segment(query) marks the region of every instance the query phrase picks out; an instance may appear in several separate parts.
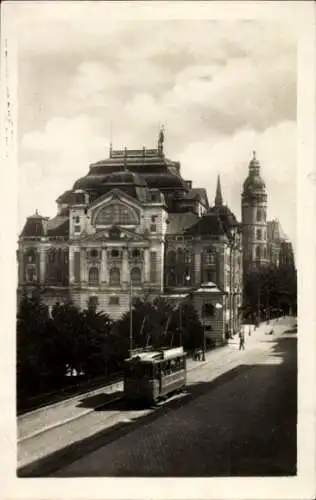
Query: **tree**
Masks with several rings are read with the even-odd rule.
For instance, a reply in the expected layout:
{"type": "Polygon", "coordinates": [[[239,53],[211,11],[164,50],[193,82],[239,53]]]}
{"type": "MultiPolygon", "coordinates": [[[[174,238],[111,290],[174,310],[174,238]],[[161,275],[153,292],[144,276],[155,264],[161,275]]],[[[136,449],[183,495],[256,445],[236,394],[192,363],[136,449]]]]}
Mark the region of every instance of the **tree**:
{"type": "MultiPolygon", "coordinates": [[[[164,298],[158,297],[153,302],[137,300],[134,305],[132,314],[133,322],[133,348],[149,346],[149,344],[154,348],[166,347],[183,345],[185,349],[190,350],[200,346],[201,340],[203,333],[203,328],[199,320],[198,315],[194,307],[190,301],[186,301],[174,307],[164,298]]],[[[116,324],[116,328],[125,341],[125,357],[128,353],[130,322],[130,315],[128,311],[116,324]]]]}
{"type": "Polygon", "coordinates": [[[32,394],[38,392],[42,386],[42,375],[46,370],[44,353],[46,348],[47,336],[50,326],[50,321],[48,307],[42,304],[38,298],[29,298],[25,295],[21,301],[17,317],[17,373],[18,393],[32,394]]]}
{"type": "Polygon", "coordinates": [[[82,314],[82,323],[78,340],[78,359],[80,359],[83,372],[85,373],[86,377],[91,377],[103,375],[109,371],[109,367],[112,355],[112,338],[110,334],[113,327],[113,323],[109,316],[105,313],[97,312],[88,308],[82,314]]]}
{"type": "Polygon", "coordinates": [[[270,315],[279,314],[281,308],[287,313],[290,306],[296,311],[296,272],[294,266],[282,265],[278,267],[270,263],[269,265],[250,270],[245,276],[244,287],[244,315],[248,318],[254,315],[258,317],[260,312],[261,318],[268,318],[270,315]]]}

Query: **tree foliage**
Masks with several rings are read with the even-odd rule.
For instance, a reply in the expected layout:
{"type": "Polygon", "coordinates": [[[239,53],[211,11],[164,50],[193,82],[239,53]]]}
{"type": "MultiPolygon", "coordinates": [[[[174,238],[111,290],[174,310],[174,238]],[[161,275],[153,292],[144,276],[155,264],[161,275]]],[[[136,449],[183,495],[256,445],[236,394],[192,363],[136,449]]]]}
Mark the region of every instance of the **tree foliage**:
{"type": "MultiPolygon", "coordinates": [[[[55,303],[50,314],[47,306],[41,303],[40,299],[23,297],[20,304],[17,322],[17,364],[18,394],[28,396],[64,387],[72,379],[66,375],[80,375],[86,379],[107,375],[122,369],[123,360],[129,355],[130,341],[130,312],[125,313],[115,324],[106,313],[96,311],[90,307],[81,311],[71,303],[55,303]]],[[[133,307],[132,314],[132,348],[151,346],[157,348],[183,345],[185,350],[190,350],[201,345],[203,329],[193,305],[189,302],[182,303],[177,307],[173,307],[165,299],[157,298],[154,302],[137,300],[133,307]]]]}
{"type": "Polygon", "coordinates": [[[296,312],[297,296],[297,282],[296,271],[294,267],[286,264],[278,267],[271,264],[270,265],[251,270],[245,275],[244,286],[244,309],[248,311],[248,314],[257,315],[259,309],[262,316],[268,314],[273,315],[273,313],[281,310],[288,314],[290,310],[296,312]]]}

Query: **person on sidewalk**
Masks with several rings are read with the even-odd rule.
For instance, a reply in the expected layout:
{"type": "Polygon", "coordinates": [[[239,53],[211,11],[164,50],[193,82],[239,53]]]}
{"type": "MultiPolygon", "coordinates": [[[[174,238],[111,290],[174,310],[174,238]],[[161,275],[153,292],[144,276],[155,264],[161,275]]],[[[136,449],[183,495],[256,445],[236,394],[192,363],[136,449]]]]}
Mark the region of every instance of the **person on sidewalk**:
{"type": "Polygon", "coordinates": [[[239,335],[239,341],[240,339],[239,346],[239,350],[244,350],[245,348],[245,325],[243,324],[242,323],[239,335]]]}

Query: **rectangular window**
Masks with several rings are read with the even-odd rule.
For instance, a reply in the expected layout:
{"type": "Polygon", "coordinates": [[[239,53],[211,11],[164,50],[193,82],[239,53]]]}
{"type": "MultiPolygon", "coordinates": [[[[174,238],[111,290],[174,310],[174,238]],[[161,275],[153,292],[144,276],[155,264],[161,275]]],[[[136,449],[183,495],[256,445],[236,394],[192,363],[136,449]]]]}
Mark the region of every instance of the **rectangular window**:
{"type": "Polygon", "coordinates": [[[205,255],[205,264],[208,265],[215,265],[216,261],[216,259],[214,253],[207,252],[205,255]]]}
{"type": "Polygon", "coordinates": [[[74,278],[75,282],[80,282],[80,253],[79,251],[75,251],[74,254],[74,278]]]}
{"type": "Polygon", "coordinates": [[[216,284],[216,272],[214,271],[207,270],[205,273],[204,281],[207,282],[212,282],[216,284]]]}
{"type": "Polygon", "coordinates": [[[209,303],[205,303],[203,309],[203,315],[207,317],[211,317],[214,316],[215,312],[215,308],[213,304],[209,303]]]}
{"type": "Polygon", "coordinates": [[[152,282],[156,282],[157,278],[157,252],[150,252],[150,281],[152,282]]]}
{"type": "Polygon", "coordinates": [[[151,224],[150,228],[150,232],[156,232],[157,228],[156,229],[156,224],[151,224]]]}
{"type": "Polygon", "coordinates": [[[74,226],[74,232],[76,233],[80,233],[81,229],[81,226],[77,224],[74,226]]]}
{"type": "Polygon", "coordinates": [[[151,217],[151,221],[154,223],[156,220],[157,216],[156,215],[152,215],[151,217]]]}
{"type": "Polygon", "coordinates": [[[109,298],[109,305],[119,305],[120,301],[119,302],[119,297],[117,296],[113,296],[109,298]]]}

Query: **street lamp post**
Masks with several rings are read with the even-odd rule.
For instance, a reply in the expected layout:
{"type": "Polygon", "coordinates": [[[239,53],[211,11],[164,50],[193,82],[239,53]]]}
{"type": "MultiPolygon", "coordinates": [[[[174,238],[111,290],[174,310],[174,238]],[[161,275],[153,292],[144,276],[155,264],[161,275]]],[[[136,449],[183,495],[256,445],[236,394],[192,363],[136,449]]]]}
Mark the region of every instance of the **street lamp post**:
{"type": "MultiPolygon", "coordinates": [[[[182,327],[183,329],[182,320],[182,304],[185,299],[183,299],[179,304],[179,321],[180,339],[180,345],[183,345],[183,336],[182,327]]],[[[185,281],[188,283],[190,280],[191,279],[189,274],[186,274],[185,277],[185,281]]]]}
{"type": "Polygon", "coordinates": [[[133,320],[132,301],[132,281],[130,276],[129,293],[129,309],[130,315],[129,334],[129,344],[130,356],[132,355],[133,343],[133,320]]]}
{"type": "Polygon", "coordinates": [[[202,306],[202,324],[203,330],[202,347],[202,361],[204,361],[206,360],[205,355],[206,348],[205,335],[205,304],[203,299],[202,306]]]}

